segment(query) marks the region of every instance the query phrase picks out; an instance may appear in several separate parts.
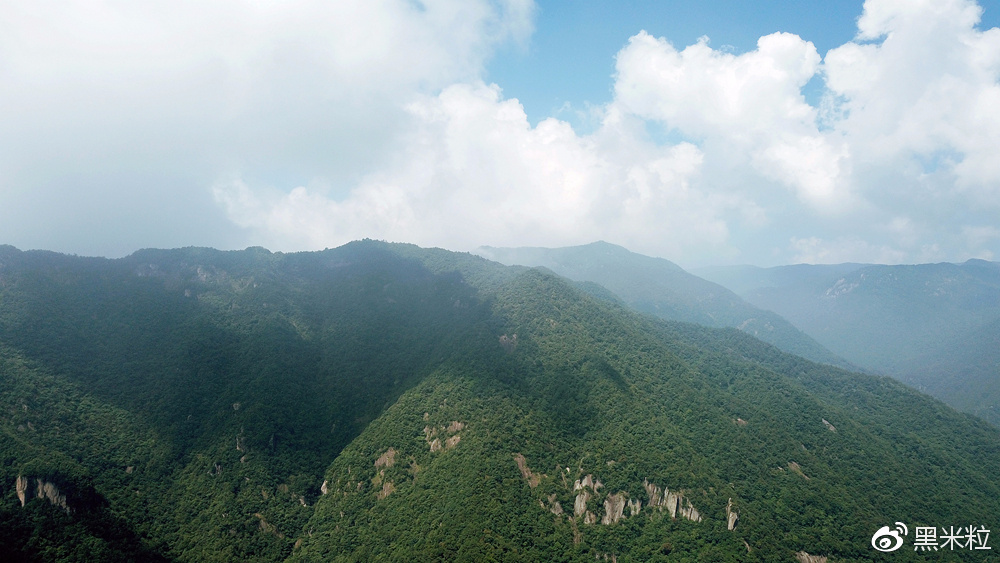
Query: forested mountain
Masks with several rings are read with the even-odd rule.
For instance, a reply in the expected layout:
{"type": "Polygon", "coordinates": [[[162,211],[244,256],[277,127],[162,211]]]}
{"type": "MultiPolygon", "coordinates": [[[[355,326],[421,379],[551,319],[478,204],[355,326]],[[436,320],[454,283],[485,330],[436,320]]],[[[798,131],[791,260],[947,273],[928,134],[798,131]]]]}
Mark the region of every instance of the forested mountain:
{"type": "Polygon", "coordinates": [[[691,274],[669,260],[641,255],[619,246],[601,241],[581,246],[558,248],[525,247],[517,248],[482,247],[476,252],[485,257],[505,264],[547,268],[572,280],[596,283],[610,291],[636,310],[668,320],[684,321],[715,327],[734,327],[774,345],[783,350],[815,361],[850,368],[850,364],[835,355],[776,313],[753,306],[726,287],[691,274]]]}
{"type": "Polygon", "coordinates": [[[836,279],[871,264],[853,263],[843,263],[841,264],[799,264],[779,266],[766,268],[747,265],[725,266],[712,266],[691,270],[694,274],[723,286],[742,296],[761,289],[807,285],[815,283],[822,283],[831,278],[836,279]]]}
{"type": "Polygon", "coordinates": [[[698,272],[716,281],[745,289],[743,296],[753,304],[778,312],[834,352],[860,366],[898,378],[967,411],[1000,425],[1000,263],[972,259],[962,264],[949,263],[893,266],[848,264],[832,266],[791,266],[769,269],[735,267],[698,272]]]}
{"type": "MultiPolygon", "coordinates": [[[[147,250],[114,261],[0,247],[0,550],[11,561],[604,561],[802,561],[809,554],[835,561],[888,561],[872,547],[872,535],[884,525],[1000,528],[1000,432],[887,378],[851,373],[791,356],[740,331],[657,320],[585,291],[546,271],[502,266],[475,256],[363,240],[316,253],[222,252],[207,249],[147,250]]],[[[913,534],[891,560],[924,561],[928,556],[912,549],[913,534]]],[[[950,559],[982,561],[982,550],[949,552],[950,559]]]]}

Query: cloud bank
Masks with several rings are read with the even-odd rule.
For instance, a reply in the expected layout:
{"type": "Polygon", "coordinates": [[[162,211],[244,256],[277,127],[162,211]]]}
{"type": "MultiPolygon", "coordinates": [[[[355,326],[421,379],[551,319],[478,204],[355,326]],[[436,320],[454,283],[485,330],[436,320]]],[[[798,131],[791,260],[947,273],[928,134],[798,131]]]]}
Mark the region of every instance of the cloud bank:
{"type": "Polygon", "coordinates": [[[979,30],[980,6],[968,0],[870,0],[864,3],[855,39],[822,55],[808,40],[784,32],[761,37],[755,50],[738,54],[712,47],[708,37],[682,49],[640,30],[617,53],[612,100],[599,108],[599,126],[585,135],[553,117],[531,125],[517,100],[504,98],[501,85],[483,83],[483,67],[500,45],[529,41],[534,5],[525,1],[449,0],[313,3],[223,2],[178,8],[174,3],[134,10],[81,1],[56,18],[41,3],[0,9],[0,27],[14,30],[0,39],[0,102],[25,111],[0,116],[0,210],[9,242],[43,211],[57,220],[46,233],[93,227],[96,246],[115,239],[114,223],[127,238],[140,232],[155,244],[262,245],[281,250],[316,249],[367,236],[465,250],[484,244],[554,246],[604,239],[687,264],[867,261],[914,262],[1000,257],[1000,160],[1000,29],[979,30]],[[98,210],[114,204],[121,210],[116,222],[98,210]],[[93,225],[68,210],[92,209],[93,225]]]}

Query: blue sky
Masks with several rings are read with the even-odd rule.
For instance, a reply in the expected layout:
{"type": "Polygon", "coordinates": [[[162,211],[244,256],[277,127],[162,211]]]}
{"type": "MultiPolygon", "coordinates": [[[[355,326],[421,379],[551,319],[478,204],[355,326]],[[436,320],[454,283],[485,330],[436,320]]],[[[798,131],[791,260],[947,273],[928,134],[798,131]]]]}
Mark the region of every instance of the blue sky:
{"type": "Polygon", "coordinates": [[[583,1],[539,1],[535,19],[535,31],[528,45],[508,45],[498,51],[487,65],[486,79],[502,86],[504,96],[519,99],[532,124],[553,114],[585,128],[588,124],[577,120],[574,110],[584,112],[588,104],[601,105],[611,101],[615,55],[635,33],[643,29],[655,37],[664,37],[676,46],[681,47],[695,43],[702,36],[708,36],[712,46],[741,53],[755,49],[759,38],[778,31],[794,33],[813,43],[821,54],[852,39],[855,34],[861,3],[856,1],[756,1],[708,0],[696,2],[641,0],[614,2],[583,0],[583,1]]]}
{"type": "MultiPolygon", "coordinates": [[[[755,49],[759,38],[778,31],[793,33],[813,43],[821,55],[849,41],[856,35],[862,2],[841,0],[815,1],[764,0],[752,2],[728,0],[677,1],[635,0],[616,2],[583,0],[579,1],[538,1],[534,21],[535,30],[528,45],[509,44],[499,49],[487,66],[485,79],[501,85],[505,97],[518,98],[532,124],[552,115],[568,120],[582,130],[592,126],[577,113],[586,113],[587,105],[601,105],[611,101],[615,53],[640,29],[680,47],[695,43],[701,36],[708,36],[712,46],[742,53],[755,49]]],[[[988,29],[1000,25],[1000,6],[994,2],[983,15],[979,29],[988,29]]],[[[813,100],[822,81],[817,77],[804,93],[813,100]]]]}
{"type": "Polygon", "coordinates": [[[335,2],[216,0],[187,4],[164,0],[135,3],[37,1],[0,3],[0,106],[17,110],[0,113],[0,243],[88,255],[121,256],[145,247],[207,246],[238,249],[255,244],[282,251],[313,250],[368,237],[462,250],[491,246],[563,246],[605,240],[685,265],[859,262],[910,263],[1000,258],[1000,5],[972,0],[883,0],[818,2],[437,0],[339,0],[335,2]]]}

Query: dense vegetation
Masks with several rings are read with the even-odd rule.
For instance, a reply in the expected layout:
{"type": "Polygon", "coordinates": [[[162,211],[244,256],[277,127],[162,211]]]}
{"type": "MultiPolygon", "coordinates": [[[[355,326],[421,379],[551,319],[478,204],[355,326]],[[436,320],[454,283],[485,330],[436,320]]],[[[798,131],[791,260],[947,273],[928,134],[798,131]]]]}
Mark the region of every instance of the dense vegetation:
{"type": "Polygon", "coordinates": [[[771,310],[757,308],[725,287],[691,274],[672,262],[631,252],[622,247],[603,242],[596,242],[587,245],[561,248],[504,248],[484,247],[478,250],[481,255],[505,264],[544,267],[572,280],[595,283],[611,292],[634,309],[667,320],[683,321],[721,328],[730,327],[737,328],[785,351],[819,362],[847,368],[852,366],[771,310]]]}
{"type": "MultiPolygon", "coordinates": [[[[912,526],[1000,526],[1000,435],[995,429],[888,379],[854,374],[783,353],[740,331],[663,321],[631,312],[594,288],[585,291],[546,271],[506,267],[469,255],[364,241],[317,253],[221,252],[204,249],[142,251],[121,260],[97,260],[0,247],[0,543],[10,560],[326,561],[339,560],[594,561],[793,561],[796,552],[830,556],[837,561],[888,561],[869,545],[875,529],[902,519],[912,526]],[[23,508],[15,487],[19,477],[28,480],[23,508]],[[728,530],[727,506],[739,517],[728,530]],[[36,498],[38,488],[59,493],[36,498]]],[[[923,560],[924,555],[903,550],[893,560],[923,560]]],[[[978,552],[954,552],[956,558],[979,562],[978,552]]]]}

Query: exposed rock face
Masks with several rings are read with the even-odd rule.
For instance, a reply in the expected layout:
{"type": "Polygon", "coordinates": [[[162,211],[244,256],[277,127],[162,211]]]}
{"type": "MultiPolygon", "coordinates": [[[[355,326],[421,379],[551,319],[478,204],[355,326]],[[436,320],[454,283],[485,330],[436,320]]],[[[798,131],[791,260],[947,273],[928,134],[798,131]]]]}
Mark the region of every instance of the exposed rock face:
{"type": "Polygon", "coordinates": [[[589,488],[596,492],[604,485],[598,480],[594,480],[592,475],[589,474],[581,480],[579,479],[574,482],[574,491],[581,490],[585,488],[589,488]]]}
{"type": "Polygon", "coordinates": [[[616,494],[609,494],[604,502],[605,513],[601,521],[602,524],[607,525],[617,522],[623,517],[623,513],[626,502],[626,496],[624,492],[616,494]]]}
{"type": "Polygon", "coordinates": [[[21,476],[17,476],[15,484],[17,496],[19,500],[22,507],[24,507],[26,500],[26,495],[28,484],[28,478],[21,476]]]}
{"type": "Polygon", "coordinates": [[[390,446],[387,451],[382,454],[375,462],[375,468],[389,468],[393,466],[395,462],[396,450],[390,446]]]}
{"type": "Polygon", "coordinates": [[[811,555],[803,551],[801,551],[796,553],[796,560],[800,563],[827,563],[828,557],[825,556],[811,555]]]}
{"type": "Polygon", "coordinates": [[[554,492],[548,498],[550,508],[549,509],[552,513],[558,516],[564,513],[560,503],[556,500],[557,496],[554,492]]]}
{"type": "Polygon", "coordinates": [[[663,503],[662,492],[660,488],[654,484],[648,482],[648,480],[644,480],[643,486],[647,492],[648,498],[647,504],[652,507],[662,506],[663,503]]]}
{"type": "Polygon", "coordinates": [[[668,489],[664,490],[645,479],[643,485],[649,497],[648,506],[669,512],[672,518],[679,516],[686,518],[693,521],[700,522],[702,518],[697,510],[681,492],[673,492],[668,489]]]}
{"type": "Polygon", "coordinates": [[[320,489],[322,494],[324,495],[328,494],[329,491],[328,482],[327,480],[324,480],[322,484],[320,489]]]}
{"type": "Polygon", "coordinates": [[[499,343],[507,353],[513,352],[516,347],[517,343],[517,335],[515,332],[511,337],[505,334],[499,337],[499,343]]]}
{"type": "Polygon", "coordinates": [[[827,427],[827,429],[833,432],[836,432],[836,428],[828,421],[826,419],[822,419],[823,424],[827,427]]]}
{"type": "Polygon", "coordinates": [[[384,499],[390,495],[391,493],[395,491],[395,487],[393,481],[387,481],[383,483],[382,488],[375,496],[380,500],[384,499]]]}
{"type": "Polygon", "coordinates": [[[738,519],[738,514],[732,510],[732,499],[730,498],[727,503],[726,511],[727,523],[727,527],[730,531],[734,530],[736,523],[738,519]]]}
{"type": "Polygon", "coordinates": [[[583,515],[586,511],[586,504],[590,496],[588,491],[584,490],[577,495],[575,499],[574,506],[574,515],[577,516],[583,515]]]}
{"type": "MultiPolygon", "coordinates": [[[[579,491],[574,504],[574,512],[575,516],[584,515],[584,524],[595,524],[597,520],[596,516],[591,512],[586,510],[586,503],[592,495],[587,489],[591,491],[596,495],[597,491],[604,486],[599,480],[595,479],[589,474],[582,479],[579,479],[574,482],[574,492],[579,491]]],[[[617,509],[619,520],[621,517],[621,513],[625,503],[625,496],[621,493],[621,506],[618,508],[618,500],[613,500],[617,509]]]]}
{"type": "MultiPolygon", "coordinates": [[[[465,429],[466,423],[459,421],[453,421],[447,426],[434,427],[427,425],[423,430],[425,435],[425,439],[429,445],[431,453],[445,449],[450,449],[456,446],[461,440],[461,436],[457,433],[465,429]],[[435,436],[442,435],[440,438],[435,436]]],[[[429,413],[425,413],[425,420],[429,419],[429,413]]]]}
{"type": "Polygon", "coordinates": [[[672,518],[676,518],[680,495],[671,491],[667,490],[664,496],[664,505],[669,512],[672,518]]]}
{"type": "Polygon", "coordinates": [[[811,480],[802,470],[800,465],[796,462],[793,461],[788,463],[788,468],[795,473],[807,480],[811,480]]]}
{"type": "Polygon", "coordinates": [[[630,511],[630,516],[634,516],[640,513],[641,509],[641,501],[637,499],[629,499],[628,504],[630,511]]]}
{"type": "Polygon", "coordinates": [[[540,482],[540,476],[533,473],[528,466],[525,458],[522,454],[518,453],[513,455],[522,476],[527,482],[530,488],[534,488],[538,486],[540,482]]]}
{"type": "MultiPolygon", "coordinates": [[[[37,486],[36,493],[36,497],[40,499],[48,499],[51,504],[62,508],[68,513],[70,512],[65,495],[61,494],[57,486],[50,482],[44,482],[40,479],[36,479],[37,486]]],[[[24,484],[26,489],[27,483],[24,484]]]]}
{"type": "Polygon", "coordinates": [[[700,522],[702,519],[698,511],[691,505],[690,501],[682,496],[678,495],[678,504],[677,513],[681,516],[695,522],[700,522]],[[683,501],[683,505],[680,505],[681,501],[683,501]]]}

